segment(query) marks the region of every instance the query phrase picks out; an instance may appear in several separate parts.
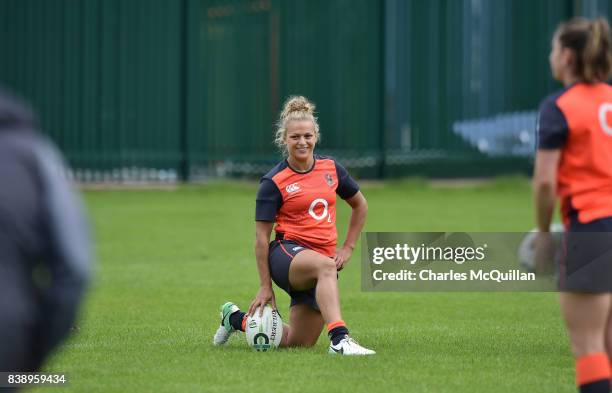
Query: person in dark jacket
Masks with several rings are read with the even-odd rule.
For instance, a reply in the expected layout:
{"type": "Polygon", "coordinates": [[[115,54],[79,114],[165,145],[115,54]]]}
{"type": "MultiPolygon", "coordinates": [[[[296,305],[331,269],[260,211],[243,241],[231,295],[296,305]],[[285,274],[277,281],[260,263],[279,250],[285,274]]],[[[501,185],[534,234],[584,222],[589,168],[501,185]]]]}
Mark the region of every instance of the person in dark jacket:
{"type": "Polygon", "coordinates": [[[78,308],[89,280],[92,255],[89,231],[80,199],[65,176],[66,172],[60,153],[47,138],[38,133],[35,118],[28,106],[5,90],[0,89],[0,372],[25,372],[39,370],[47,356],[65,339],[74,323],[78,308]]]}

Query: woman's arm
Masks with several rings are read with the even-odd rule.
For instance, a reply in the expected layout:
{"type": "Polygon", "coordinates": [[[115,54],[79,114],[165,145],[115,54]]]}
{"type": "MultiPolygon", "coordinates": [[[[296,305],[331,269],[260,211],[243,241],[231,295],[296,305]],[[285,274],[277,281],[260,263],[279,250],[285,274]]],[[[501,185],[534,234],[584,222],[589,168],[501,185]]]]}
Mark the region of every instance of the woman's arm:
{"type": "Polygon", "coordinates": [[[535,250],[536,272],[550,272],[553,265],[554,247],[552,239],[550,235],[550,226],[552,219],[556,202],[557,169],[559,164],[561,149],[555,149],[553,150],[538,150],[536,157],[533,180],[532,179],[533,190],[533,194],[538,235],[535,241],[535,250]]]}
{"type": "Polygon", "coordinates": [[[561,149],[553,150],[538,150],[536,157],[533,180],[532,183],[537,227],[540,232],[549,232],[551,222],[556,201],[556,192],[557,172],[560,156],[561,149]]]}
{"type": "Polygon", "coordinates": [[[338,270],[341,270],[351,257],[354,248],[365,223],[368,207],[366,199],[359,190],[355,195],[345,201],[351,206],[352,210],[348,229],[345,241],[343,245],[336,253],[334,259],[338,270]]]}
{"type": "Polygon", "coordinates": [[[273,223],[264,221],[256,221],[256,231],[255,252],[258,271],[260,279],[260,288],[254,300],[252,301],[248,311],[248,315],[252,315],[259,307],[262,315],[264,306],[268,303],[276,310],[276,305],[274,293],[272,287],[272,282],[269,267],[268,259],[270,235],[273,227],[273,223]]]}

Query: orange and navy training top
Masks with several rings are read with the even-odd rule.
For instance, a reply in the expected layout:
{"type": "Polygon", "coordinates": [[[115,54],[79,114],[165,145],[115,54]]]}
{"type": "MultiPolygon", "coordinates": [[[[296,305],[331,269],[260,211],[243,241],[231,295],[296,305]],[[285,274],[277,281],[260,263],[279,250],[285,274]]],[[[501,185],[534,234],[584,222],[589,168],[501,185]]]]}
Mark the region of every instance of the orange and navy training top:
{"type": "Polygon", "coordinates": [[[612,86],[605,83],[588,84],[579,82],[544,99],[540,107],[537,130],[538,131],[538,149],[562,149],[557,178],[557,192],[561,201],[561,209],[564,221],[567,225],[571,218],[577,218],[580,223],[587,223],[596,219],[612,216],[612,86]]]}
{"type": "Polygon", "coordinates": [[[292,169],[286,160],[278,164],[265,175],[261,179],[256,201],[256,221],[276,222],[275,230],[277,239],[291,240],[308,248],[330,257],[335,254],[337,241],[336,218],[336,193],[343,199],[347,199],[355,195],[359,190],[357,183],[352,179],[346,170],[334,158],[315,155],[313,166],[306,172],[298,172],[292,169]]]}

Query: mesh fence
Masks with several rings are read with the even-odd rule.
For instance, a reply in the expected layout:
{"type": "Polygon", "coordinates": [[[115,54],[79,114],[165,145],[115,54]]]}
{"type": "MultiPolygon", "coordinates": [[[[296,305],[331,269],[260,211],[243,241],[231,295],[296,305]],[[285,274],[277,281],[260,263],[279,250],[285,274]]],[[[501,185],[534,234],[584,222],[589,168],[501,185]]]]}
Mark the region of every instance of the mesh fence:
{"type": "Polygon", "coordinates": [[[535,111],[539,100],[557,87],[549,75],[547,59],[552,31],[560,21],[576,14],[605,15],[612,8],[609,1],[538,0],[437,0],[425,1],[315,0],[311,1],[251,0],[55,0],[47,3],[34,0],[7,0],[0,2],[0,44],[5,49],[0,61],[0,79],[31,102],[40,115],[42,128],[59,144],[71,163],[73,177],[81,181],[105,182],[198,180],[213,177],[259,176],[281,158],[272,143],[275,122],[284,100],[291,94],[305,95],[316,103],[322,135],[319,153],[334,155],[358,177],[377,177],[415,175],[453,177],[479,176],[528,171],[533,148],[535,111]]]}

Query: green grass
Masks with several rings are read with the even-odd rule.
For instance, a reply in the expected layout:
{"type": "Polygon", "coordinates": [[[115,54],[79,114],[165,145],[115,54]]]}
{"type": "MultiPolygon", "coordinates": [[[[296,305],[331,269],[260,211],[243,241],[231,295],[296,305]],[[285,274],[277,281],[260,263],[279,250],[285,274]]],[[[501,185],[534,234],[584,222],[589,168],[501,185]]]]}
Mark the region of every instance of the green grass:
{"type": "MultiPolygon", "coordinates": [[[[255,184],[218,184],[174,190],[124,190],[92,191],[85,193],[97,237],[98,270],[77,332],[50,361],[45,370],[69,373],[70,385],[67,391],[93,392],[389,392],[573,392],[573,364],[554,293],[365,293],[360,290],[360,256],[358,250],[339,281],[344,316],[355,338],[378,351],[376,356],[364,358],[343,358],[326,355],[328,340],[322,335],[315,348],[282,350],[271,353],[251,353],[241,335],[236,335],[225,348],[212,347],[211,337],[218,324],[218,306],[229,299],[244,307],[248,305],[259,287],[253,251],[255,184]]],[[[366,185],[363,190],[370,204],[367,231],[521,231],[532,227],[529,186],[525,179],[501,179],[490,184],[459,188],[432,187],[418,180],[366,185]]],[[[349,211],[343,203],[338,210],[339,233],[344,234],[349,211]]],[[[282,315],[288,316],[288,297],[278,288],[275,293],[282,315]]]]}

